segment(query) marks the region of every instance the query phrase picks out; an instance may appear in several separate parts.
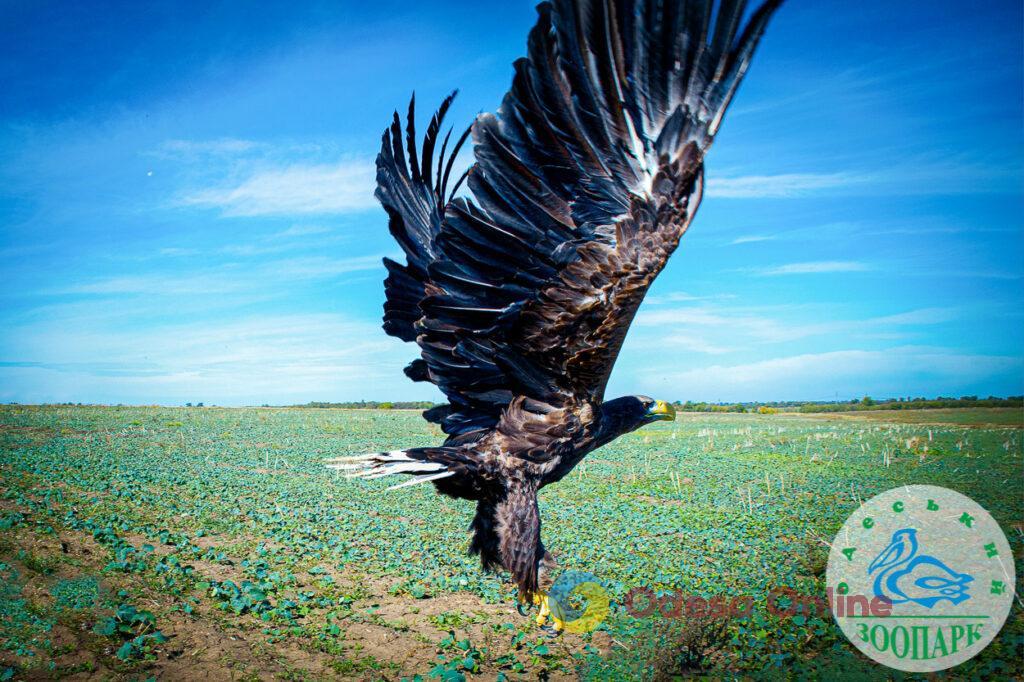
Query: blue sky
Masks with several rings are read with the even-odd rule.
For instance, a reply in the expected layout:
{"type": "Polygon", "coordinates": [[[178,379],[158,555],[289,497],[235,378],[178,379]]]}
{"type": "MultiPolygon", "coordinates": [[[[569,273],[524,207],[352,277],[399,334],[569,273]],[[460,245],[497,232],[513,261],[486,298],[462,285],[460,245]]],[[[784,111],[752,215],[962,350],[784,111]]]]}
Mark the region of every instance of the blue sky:
{"type": "MultiPolygon", "coordinates": [[[[366,3],[194,3],[33,3],[0,4],[0,314],[0,401],[251,404],[360,399],[437,399],[435,388],[408,382],[400,370],[416,351],[379,331],[384,256],[397,253],[373,198],[373,161],[384,125],[414,89],[425,112],[453,88],[461,89],[451,120],[461,124],[499,104],[535,16],[532,2],[366,3]]],[[[696,221],[640,311],[612,378],[609,395],[640,392],[659,397],[714,401],[1024,393],[1022,294],[1022,18],[1020,2],[793,2],[776,16],[707,161],[708,191],[696,221]]]]}

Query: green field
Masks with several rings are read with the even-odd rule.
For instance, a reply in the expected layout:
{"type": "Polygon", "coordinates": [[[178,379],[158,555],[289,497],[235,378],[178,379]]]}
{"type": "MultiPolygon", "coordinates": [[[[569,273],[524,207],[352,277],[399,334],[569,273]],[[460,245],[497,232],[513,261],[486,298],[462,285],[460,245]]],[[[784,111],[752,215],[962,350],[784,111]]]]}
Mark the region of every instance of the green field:
{"type": "MultiPolygon", "coordinates": [[[[781,619],[757,604],[752,615],[698,640],[700,622],[634,619],[621,608],[621,597],[637,586],[696,595],[763,595],[782,586],[810,595],[823,592],[826,543],[861,501],[902,483],[928,483],[958,489],[989,509],[1004,528],[1021,566],[1024,489],[1021,430],[1002,413],[964,410],[912,414],[913,424],[887,414],[820,416],[683,414],[678,421],[644,428],[589,456],[568,478],[542,492],[545,544],[557,555],[561,568],[593,572],[614,598],[612,614],[596,633],[551,638],[514,610],[514,592],[500,576],[484,575],[465,551],[472,505],[439,497],[423,485],[384,494],[387,482],[349,482],[321,466],[325,457],[438,443],[438,433],[414,412],[357,410],[3,406],[0,417],[0,676],[197,679],[415,679],[658,678],[707,669],[710,676],[768,677],[887,678],[890,673],[856,654],[827,614],[781,619]],[[693,653],[685,668],[669,652],[693,653]]],[[[953,678],[1021,676],[1024,618],[1016,605],[1003,632],[982,655],[954,671],[953,678]]]]}
{"type": "Polygon", "coordinates": [[[864,420],[895,423],[949,425],[973,426],[978,428],[1007,426],[1024,428],[1024,410],[1017,408],[951,408],[949,409],[885,410],[871,410],[822,414],[801,415],[843,419],[864,420]]]}

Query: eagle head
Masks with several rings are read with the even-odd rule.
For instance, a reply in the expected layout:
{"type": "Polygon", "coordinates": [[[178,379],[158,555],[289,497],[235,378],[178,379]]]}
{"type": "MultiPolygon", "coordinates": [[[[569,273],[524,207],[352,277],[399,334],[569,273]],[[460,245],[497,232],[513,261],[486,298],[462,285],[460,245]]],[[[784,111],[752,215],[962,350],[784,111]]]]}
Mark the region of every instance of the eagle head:
{"type": "Polygon", "coordinates": [[[602,436],[599,440],[603,443],[609,442],[620,435],[630,432],[650,423],[663,420],[670,421],[675,420],[675,408],[669,403],[662,400],[656,400],[646,396],[636,395],[622,397],[603,403],[600,408],[602,436]]]}
{"type": "Polygon", "coordinates": [[[663,400],[654,400],[645,396],[634,396],[643,403],[645,410],[645,417],[648,422],[659,421],[674,421],[676,416],[676,411],[672,404],[663,400]]]}

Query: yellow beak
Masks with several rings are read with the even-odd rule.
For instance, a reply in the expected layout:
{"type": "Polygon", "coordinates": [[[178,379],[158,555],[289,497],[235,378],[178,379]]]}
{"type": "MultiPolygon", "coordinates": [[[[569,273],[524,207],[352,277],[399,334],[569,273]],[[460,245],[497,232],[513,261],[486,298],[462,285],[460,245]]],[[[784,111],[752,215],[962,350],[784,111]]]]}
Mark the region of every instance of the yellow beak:
{"type": "Polygon", "coordinates": [[[668,402],[661,400],[657,400],[652,408],[647,412],[652,416],[654,420],[674,421],[676,414],[675,408],[668,402]]]}

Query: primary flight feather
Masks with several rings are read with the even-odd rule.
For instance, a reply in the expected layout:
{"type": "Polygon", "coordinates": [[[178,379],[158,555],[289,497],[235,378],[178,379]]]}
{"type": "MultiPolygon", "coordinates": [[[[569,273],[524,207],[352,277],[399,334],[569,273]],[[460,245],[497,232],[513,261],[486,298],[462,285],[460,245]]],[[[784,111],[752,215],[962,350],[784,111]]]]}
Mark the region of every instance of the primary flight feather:
{"type": "Polygon", "coordinates": [[[404,370],[412,380],[434,382],[450,401],[423,414],[448,434],[443,445],[344,458],[331,465],[362,477],[413,475],[404,485],[431,481],[440,493],[477,502],[470,547],[485,568],[510,570],[524,600],[539,594],[539,576],[553,564],[541,541],[537,491],[563,478],[587,453],[651,421],[675,418],[670,404],[638,395],[604,401],[604,389],[630,324],[644,296],[690,224],[702,197],[704,158],[778,0],[766,1],[744,21],[746,3],[727,0],[557,0],[538,6],[539,18],[528,39],[528,56],[516,62],[513,83],[496,114],[481,114],[462,136],[440,135],[452,96],[441,104],[418,147],[411,102],[404,131],[397,111],[377,160],[377,197],[388,214],[390,231],[405,253],[405,265],[386,259],[384,331],[420,347],[422,355],[404,370]],[[453,179],[453,160],[471,135],[475,162],[463,177],[453,179]],[[474,199],[454,197],[465,180],[474,199]]]}

